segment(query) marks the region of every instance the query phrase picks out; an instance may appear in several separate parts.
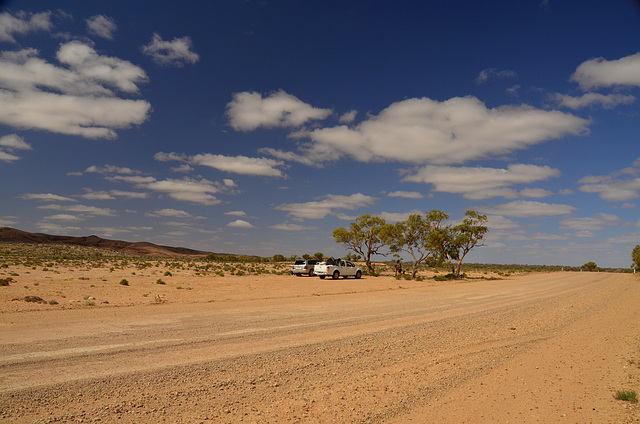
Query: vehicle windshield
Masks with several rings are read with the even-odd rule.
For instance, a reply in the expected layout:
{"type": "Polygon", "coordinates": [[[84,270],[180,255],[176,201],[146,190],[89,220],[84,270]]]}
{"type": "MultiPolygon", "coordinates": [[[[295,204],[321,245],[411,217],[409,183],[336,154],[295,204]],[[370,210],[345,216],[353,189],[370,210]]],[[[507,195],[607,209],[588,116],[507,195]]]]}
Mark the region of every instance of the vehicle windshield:
{"type": "Polygon", "coordinates": [[[305,263],[305,261],[303,260],[296,260],[294,265],[304,265],[305,263]]]}

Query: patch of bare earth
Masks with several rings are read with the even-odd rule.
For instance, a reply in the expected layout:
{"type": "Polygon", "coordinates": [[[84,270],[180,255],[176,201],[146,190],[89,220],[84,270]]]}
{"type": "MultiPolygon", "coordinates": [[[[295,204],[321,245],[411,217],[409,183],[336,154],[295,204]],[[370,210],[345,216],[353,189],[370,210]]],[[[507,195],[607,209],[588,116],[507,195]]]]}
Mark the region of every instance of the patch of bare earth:
{"type": "Polygon", "coordinates": [[[170,277],[160,268],[142,270],[67,269],[39,270],[15,267],[3,271],[17,275],[8,287],[0,287],[0,420],[4,423],[95,422],[146,423],[433,423],[640,423],[639,405],[614,399],[616,389],[640,390],[640,282],[632,275],[601,273],[550,273],[513,276],[498,280],[467,280],[449,283],[398,281],[389,276],[334,280],[284,275],[207,276],[173,270],[170,277]],[[27,294],[57,300],[58,304],[37,304],[21,301],[27,294]],[[126,278],[130,286],[118,284],[126,278]]]}

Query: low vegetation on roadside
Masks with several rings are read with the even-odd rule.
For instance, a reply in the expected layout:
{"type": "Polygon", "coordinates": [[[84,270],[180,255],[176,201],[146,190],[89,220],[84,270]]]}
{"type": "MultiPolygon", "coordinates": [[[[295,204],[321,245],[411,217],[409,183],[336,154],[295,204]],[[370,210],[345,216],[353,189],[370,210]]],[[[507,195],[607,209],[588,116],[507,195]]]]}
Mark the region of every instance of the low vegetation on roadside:
{"type": "Polygon", "coordinates": [[[634,390],[618,390],[615,395],[615,399],[625,401],[632,403],[638,403],[638,399],[637,394],[634,390]]]}
{"type": "MultiPolygon", "coordinates": [[[[23,273],[27,269],[56,274],[72,271],[102,270],[104,274],[99,279],[103,282],[109,282],[109,275],[117,274],[113,281],[113,285],[130,286],[129,280],[121,277],[123,273],[137,277],[149,273],[163,276],[150,281],[155,284],[178,290],[192,290],[192,287],[172,286],[173,275],[186,274],[195,277],[210,277],[217,278],[233,276],[238,277],[266,274],[273,275],[290,275],[290,266],[298,257],[287,257],[277,254],[269,258],[213,254],[197,257],[188,256],[167,258],[153,257],[83,246],[32,244],[0,243],[0,289],[13,285],[20,287],[20,276],[15,268],[19,266],[23,273]]],[[[494,280],[525,273],[566,271],[619,272],[633,272],[633,268],[619,269],[599,268],[595,263],[589,262],[580,267],[532,265],[503,265],[470,263],[460,264],[459,274],[453,273],[449,263],[435,263],[427,261],[416,266],[413,262],[400,263],[400,269],[396,270],[396,259],[383,262],[372,263],[373,272],[363,265],[364,276],[393,276],[396,280],[433,281],[447,281],[461,278],[494,280]]],[[[52,305],[59,305],[58,300],[32,296],[22,296],[12,300],[52,305]]],[[[95,299],[75,302],[69,301],[74,306],[96,306],[95,299]]],[[[640,246],[636,246],[633,255],[634,265],[640,262],[640,246]]],[[[354,262],[360,259],[356,254],[347,254],[346,258],[354,262]]],[[[165,303],[167,297],[155,298],[155,303],[165,303]]],[[[312,256],[320,260],[325,259],[320,251],[312,256]]],[[[87,276],[74,277],[84,282],[89,282],[87,276]]],[[[301,257],[312,257],[306,254],[301,257]]],[[[36,281],[33,286],[40,285],[36,281]]],[[[103,300],[101,304],[109,304],[103,300]]]]}

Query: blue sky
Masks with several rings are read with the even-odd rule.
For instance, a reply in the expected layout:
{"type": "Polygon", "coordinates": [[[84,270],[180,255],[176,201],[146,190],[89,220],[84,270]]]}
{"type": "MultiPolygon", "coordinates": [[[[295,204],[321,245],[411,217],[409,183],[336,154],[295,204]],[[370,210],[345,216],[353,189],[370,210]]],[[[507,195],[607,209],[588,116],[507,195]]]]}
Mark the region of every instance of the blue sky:
{"type": "Polygon", "coordinates": [[[0,225],[53,234],[86,235],[187,247],[209,251],[261,255],[346,254],[330,234],[366,212],[396,222],[413,213],[437,209],[448,213],[454,223],[470,208],[488,215],[490,231],[483,246],[470,253],[470,262],[577,265],[592,261],[603,267],[629,267],[632,247],[640,243],[639,195],[640,191],[640,7],[634,1],[404,1],[230,1],[157,1],[152,8],[143,2],[119,1],[100,2],[50,1],[7,1],[0,4],[0,225]]]}

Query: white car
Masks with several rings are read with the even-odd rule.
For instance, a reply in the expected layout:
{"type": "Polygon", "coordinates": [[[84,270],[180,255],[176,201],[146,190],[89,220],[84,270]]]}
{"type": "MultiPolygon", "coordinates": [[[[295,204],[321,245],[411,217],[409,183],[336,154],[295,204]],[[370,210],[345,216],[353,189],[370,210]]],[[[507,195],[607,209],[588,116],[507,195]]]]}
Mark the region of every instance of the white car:
{"type": "Polygon", "coordinates": [[[321,262],[315,265],[314,272],[323,280],[326,276],[330,276],[334,279],[338,279],[341,275],[344,278],[351,276],[357,279],[361,279],[362,273],[361,268],[346,260],[330,258],[325,262],[321,262]]]}
{"type": "Polygon", "coordinates": [[[313,276],[314,274],[314,267],[319,261],[316,259],[301,259],[296,261],[291,267],[291,274],[298,276],[304,275],[313,276]]]}

